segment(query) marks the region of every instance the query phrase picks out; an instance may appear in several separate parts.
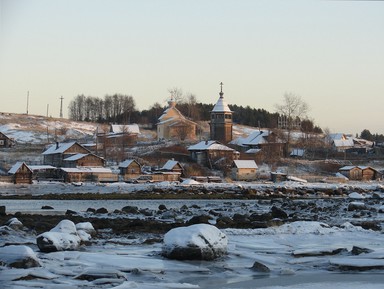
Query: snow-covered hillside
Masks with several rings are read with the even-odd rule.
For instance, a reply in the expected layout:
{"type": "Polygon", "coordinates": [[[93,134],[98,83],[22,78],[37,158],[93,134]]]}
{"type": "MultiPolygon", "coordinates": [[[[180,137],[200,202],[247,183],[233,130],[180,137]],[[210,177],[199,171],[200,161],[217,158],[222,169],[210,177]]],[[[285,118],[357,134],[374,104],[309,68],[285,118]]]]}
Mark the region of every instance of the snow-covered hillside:
{"type": "Polygon", "coordinates": [[[94,123],[80,122],[76,122],[65,119],[54,118],[34,115],[4,113],[0,113],[0,131],[9,137],[14,139],[18,143],[26,143],[37,144],[51,142],[55,139],[61,140],[68,139],[85,139],[91,137],[95,134],[98,125],[94,123]]]}

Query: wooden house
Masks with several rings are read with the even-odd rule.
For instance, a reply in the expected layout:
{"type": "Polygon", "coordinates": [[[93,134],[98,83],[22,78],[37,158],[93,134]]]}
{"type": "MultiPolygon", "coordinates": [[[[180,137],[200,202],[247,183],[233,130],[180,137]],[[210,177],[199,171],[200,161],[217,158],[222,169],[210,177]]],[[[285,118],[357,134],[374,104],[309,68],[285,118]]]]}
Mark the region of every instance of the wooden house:
{"type": "Polygon", "coordinates": [[[176,108],[176,102],[172,97],[171,100],[168,102],[169,106],[158,119],[157,126],[157,135],[158,139],[174,139],[183,140],[188,139],[192,140],[196,139],[196,130],[197,124],[183,116],[181,112],[176,108]]]}
{"type": "Polygon", "coordinates": [[[50,181],[55,180],[59,180],[57,174],[57,168],[50,165],[31,165],[28,167],[32,170],[33,174],[33,179],[38,181],[43,180],[48,180],[50,181]]]}
{"type": "Polygon", "coordinates": [[[88,167],[79,167],[77,168],[60,168],[60,174],[65,182],[116,182],[118,179],[118,175],[113,173],[110,168],[104,168],[98,167],[100,168],[88,167]]]}
{"type": "Polygon", "coordinates": [[[160,168],[160,171],[169,172],[176,172],[182,174],[184,170],[182,165],[177,161],[173,160],[169,160],[162,166],[164,167],[160,168]]]}
{"type": "Polygon", "coordinates": [[[78,154],[72,155],[64,159],[63,162],[64,166],[69,168],[80,167],[103,167],[105,164],[105,160],[102,158],[94,154],[90,153],[87,154],[79,153],[78,154]]]}
{"type": "Polygon", "coordinates": [[[134,159],[130,159],[124,161],[119,164],[120,175],[122,176],[124,181],[126,181],[138,178],[141,174],[142,172],[142,168],[140,164],[135,160],[134,159]]]}
{"type": "Polygon", "coordinates": [[[231,173],[233,181],[234,180],[240,181],[241,180],[248,180],[246,181],[254,180],[256,179],[257,167],[258,169],[256,162],[253,160],[234,160],[232,166],[231,173]]]}
{"type": "MultiPolygon", "coordinates": [[[[44,158],[44,164],[53,166],[58,167],[62,167],[66,165],[66,161],[65,160],[72,156],[79,154],[85,154],[87,155],[92,153],[83,146],[76,142],[62,143],[57,142],[57,143],[52,145],[45,150],[42,154],[44,158]]],[[[85,162],[83,166],[88,166],[85,162]]]]}
{"type": "Polygon", "coordinates": [[[223,161],[228,163],[232,163],[232,161],[238,159],[240,154],[239,152],[216,141],[203,141],[191,146],[187,148],[190,153],[190,157],[199,164],[212,168],[218,163],[223,161]]]}
{"type": "Polygon", "coordinates": [[[10,138],[4,134],[5,133],[0,132],[0,148],[6,148],[11,147],[13,146],[15,142],[14,139],[10,138]]]}
{"type": "Polygon", "coordinates": [[[345,166],[341,168],[340,167],[339,172],[350,180],[364,181],[373,180],[377,179],[381,177],[381,175],[378,171],[371,167],[367,166],[345,166]]]}
{"type": "Polygon", "coordinates": [[[14,184],[32,184],[32,178],[33,174],[32,170],[28,167],[26,163],[22,162],[17,162],[8,172],[8,174],[12,175],[13,180],[14,184]]]}

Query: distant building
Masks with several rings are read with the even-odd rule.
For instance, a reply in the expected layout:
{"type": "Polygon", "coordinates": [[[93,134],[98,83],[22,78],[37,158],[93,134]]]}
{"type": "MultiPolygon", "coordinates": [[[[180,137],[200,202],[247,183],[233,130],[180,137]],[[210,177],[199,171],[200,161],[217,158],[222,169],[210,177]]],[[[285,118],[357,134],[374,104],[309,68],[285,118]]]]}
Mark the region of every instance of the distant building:
{"type": "Polygon", "coordinates": [[[216,141],[203,141],[189,147],[188,148],[191,158],[199,164],[212,168],[218,163],[222,161],[230,163],[234,160],[238,159],[240,154],[239,152],[216,141]]]}
{"type": "Polygon", "coordinates": [[[242,180],[246,180],[248,181],[257,179],[256,178],[257,170],[258,166],[254,160],[234,160],[232,164],[231,174],[233,180],[241,181],[242,180]]]}
{"type": "Polygon", "coordinates": [[[371,167],[367,166],[345,166],[341,168],[340,167],[339,172],[350,180],[364,181],[373,180],[380,178],[382,175],[375,169],[371,167]]]}
{"type": "Polygon", "coordinates": [[[33,173],[31,169],[28,167],[26,163],[22,162],[17,162],[8,172],[9,175],[12,175],[12,179],[15,185],[16,184],[32,184],[32,177],[33,173]]]}
{"type": "Polygon", "coordinates": [[[172,97],[168,103],[168,107],[158,119],[157,128],[157,135],[158,139],[174,139],[185,140],[187,139],[192,140],[196,140],[196,130],[197,124],[183,116],[181,112],[176,108],[176,102],[172,97]]]}
{"type": "MultiPolygon", "coordinates": [[[[61,143],[57,142],[57,143],[52,145],[45,150],[42,154],[44,158],[44,164],[53,166],[58,167],[64,167],[67,163],[69,158],[79,154],[84,155],[88,155],[92,153],[79,143],[75,142],[61,143]]],[[[87,163],[83,163],[83,166],[88,166],[87,163]]]]}
{"type": "Polygon", "coordinates": [[[140,130],[138,124],[131,124],[123,125],[111,124],[109,128],[109,132],[97,132],[97,137],[98,149],[103,148],[107,149],[111,147],[120,147],[124,146],[133,145],[137,142],[138,137],[140,134],[140,130]]]}
{"type": "Polygon", "coordinates": [[[183,174],[184,169],[183,166],[177,161],[173,160],[169,160],[162,166],[164,167],[160,168],[160,171],[167,172],[176,172],[181,174],[182,176],[183,174]]]}
{"type": "Polygon", "coordinates": [[[1,132],[0,133],[0,148],[5,148],[12,147],[15,143],[14,139],[13,138],[9,138],[8,136],[1,132]]]}
{"type": "Polygon", "coordinates": [[[223,83],[220,83],[221,87],[220,96],[211,113],[210,128],[210,139],[218,141],[224,143],[228,143],[232,140],[233,136],[232,131],[233,127],[232,112],[227,104],[224,100],[224,94],[222,89],[223,83]]]}
{"type": "Polygon", "coordinates": [[[129,159],[124,161],[119,164],[120,175],[123,177],[124,181],[128,181],[129,180],[138,178],[142,173],[142,169],[141,165],[135,160],[133,159],[129,159]]]}

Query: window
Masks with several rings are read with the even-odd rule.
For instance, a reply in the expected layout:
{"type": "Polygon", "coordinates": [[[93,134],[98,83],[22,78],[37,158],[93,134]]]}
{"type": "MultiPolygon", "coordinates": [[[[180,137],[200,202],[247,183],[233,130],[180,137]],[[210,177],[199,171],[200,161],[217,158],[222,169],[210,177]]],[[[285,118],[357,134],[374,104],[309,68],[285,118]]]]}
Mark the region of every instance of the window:
{"type": "Polygon", "coordinates": [[[4,146],[4,140],[0,140],[0,145],[3,146],[4,146]]]}

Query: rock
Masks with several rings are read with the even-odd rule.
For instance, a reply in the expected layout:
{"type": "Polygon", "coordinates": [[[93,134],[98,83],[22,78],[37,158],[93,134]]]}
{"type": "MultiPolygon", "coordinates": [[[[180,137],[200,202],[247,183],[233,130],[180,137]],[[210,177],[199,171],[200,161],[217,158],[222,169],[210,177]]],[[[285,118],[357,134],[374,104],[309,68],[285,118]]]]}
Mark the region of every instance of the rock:
{"type": "Polygon", "coordinates": [[[126,206],[121,209],[122,211],[123,212],[129,214],[139,214],[139,212],[138,207],[134,206],[126,206]]]}
{"type": "Polygon", "coordinates": [[[270,269],[265,265],[261,263],[256,261],[251,268],[254,271],[264,273],[269,273],[270,271],[270,269]]]}
{"type": "Polygon", "coordinates": [[[363,210],[367,208],[365,204],[362,202],[352,202],[348,204],[348,211],[350,211],[363,210]]]}
{"type": "Polygon", "coordinates": [[[162,210],[167,210],[167,208],[164,204],[160,204],[158,208],[159,210],[164,211],[162,210]]]}
{"type": "Polygon", "coordinates": [[[181,227],[170,230],[164,237],[162,252],[165,257],[178,260],[207,260],[205,261],[213,260],[227,254],[227,243],[228,241],[226,235],[214,226],[206,224],[196,224],[186,227],[181,227]]]}
{"type": "Polygon", "coordinates": [[[0,206],[0,216],[5,216],[6,214],[6,206],[0,206]]]}
{"type": "Polygon", "coordinates": [[[88,213],[96,213],[96,209],[92,208],[89,208],[85,211],[88,213]]]}
{"type": "Polygon", "coordinates": [[[65,214],[68,215],[77,215],[77,212],[76,212],[72,210],[70,210],[68,209],[65,214]]]}
{"type": "Polygon", "coordinates": [[[367,248],[363,248],[355,246],[354,245],[351,251],[352,255],[359,255],[363,253],[370,253],[374,251],[372,250],[367,248]]]}
{"type": "Polygon", "coordinates": [[[347,196],[352,199],[359,200],[365,199],[366,198],[362,195],[356,192],[352,192],[354,193],[351,193],[347,196]]]}
{"type": "Polygon", "coordinates": [[[109,279],[107,280],[120,279],[127,280],[126,275],[122,272],[114,269],[102,268],[97,268],[99,269],[93,268],[95,269],[88,269],[82,273],[76,276],[74,279],[91,281],[99,279],[109,279]]]}
{"type": "Polygon", "coordinates": [[[78,223],[75,225],[77,232],[82,231],[83,231],[87,233],[92,236],[94,236],[96,235],[96,231],[93,226],[90,222],[80,222],[82,223],[78,223]]]}
{"type": "Polygon", "coordinates": [[[288,214],[283,210],[279,208],[275,207],[277,206],[272,206],[271,210],[272,218],[286,219],[288,218],[288,214]]]}
{"type": "Polygon", "coordinates": [[[108,212],[109,211],[105,208],[100,208],[96,210],[96,213],[99,214],[107,214],[108,212]]]}
{"type": "Polygon", "coordinates": [[[191,219],[186,222],[187,225],[200,224],[204,223],[205,224],[209,224],[209,220],[211,219],[211,216],[207,215],[198,215],[200,216],[195,216],[191,218],[191,219]]]}
{"type": "Polygon", "coordinates": [[[11,246],[0,247],[0,265],[4,265],[15,268],[25,269],[35,267],[40,267],[41,265],[39,260],[34,251],[30,247],[22,245],[9,245],[11,246]]]}
{"type": "Polygon", "coordinates": [[[66,220],[62,220],[59,224],[48,232],[39,235],[36,240],[40,251],[45,252],[51,252],[67,250],[75,250],[79,248],[81,241],[81,239],[77,232],[76,226],[72,221],[66,220]]]}
{"type": "Polygon", "coordinates": [[[53,210],[54,208],[50,206],[46,205],[45,205],[40,208],[43,210],[53,210]]]}
{"type": "Polygon", "coordinates": [[[23,226],[23,224],[16,218],[11,218],[11,219],[7,221],[5,225],[15,230],[21,229],[23,226]]]}

